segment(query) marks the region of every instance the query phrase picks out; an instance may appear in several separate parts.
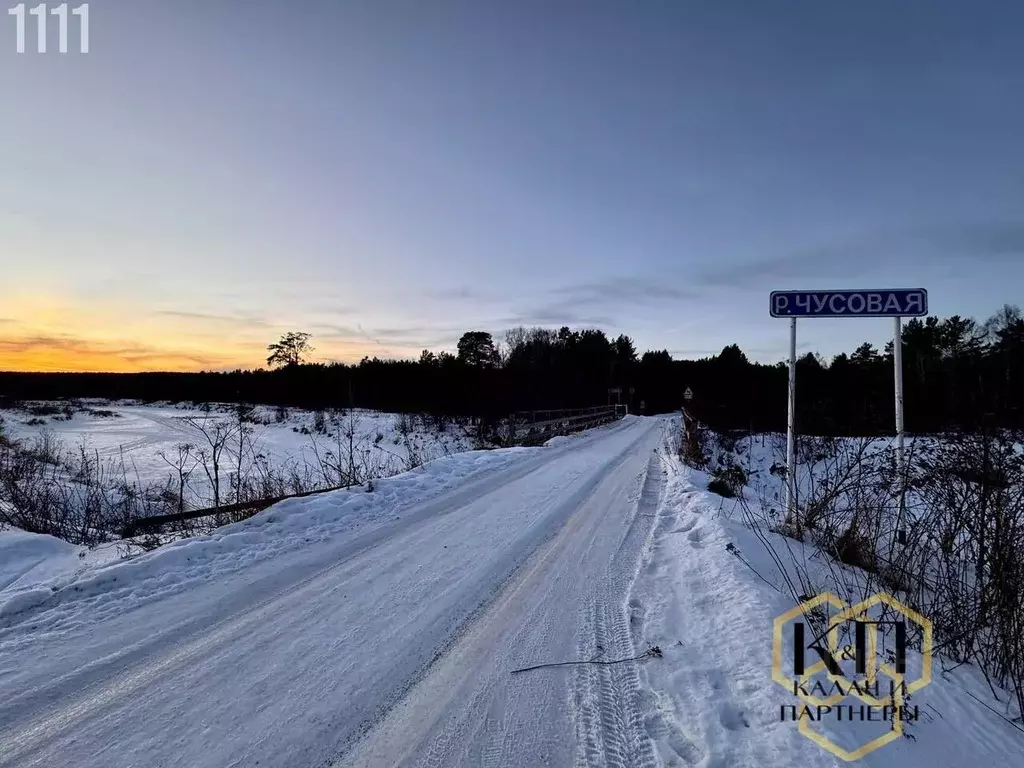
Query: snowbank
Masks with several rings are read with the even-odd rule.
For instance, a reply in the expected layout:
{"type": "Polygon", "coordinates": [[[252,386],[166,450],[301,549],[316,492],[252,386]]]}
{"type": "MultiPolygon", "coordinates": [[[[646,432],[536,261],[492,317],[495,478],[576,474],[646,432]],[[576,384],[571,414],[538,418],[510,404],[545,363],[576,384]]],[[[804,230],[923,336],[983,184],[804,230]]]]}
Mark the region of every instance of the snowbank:
{"type": "Polygon", "coordinates": [[[13,612],[38,603],[50,595],[51,590],[46,584],[66,578],[117,559],[116,547],[104,547],[91,550],[73,545],[51,536],[26,532],[18,529],[8,528],[0,531],[0,617],[6,612],[13,612]]]}
{"type": "Polygon", "coordinates": [[[79,555],[85,551],[54,537],[30,533],[16,529],[0,530],[0,593],[19,591],[62,574],[78,565],[79,555]]]}
{"type": "MultiPolygon", "coordinates": [[[[801,588],[792,559],[805,565],[814,585],[826,586],[838,576],[856,585],[859,572],[833,562],[819,551],[765,531],[767,544],[781,555],[782,569],[758,535],[733,514],[734,504],[706,491],[708,475],[681,465],[674,451],[666,445],[662,455],[668,476],[656,532],[630,601],[638,648],[660,645],[665,659],[641,667],[648,705],[644,720],[665,764],[755,768],[796,765],[812,768],[847,764],[798,732],[796,722],[781,720],[782,708],[796,703],[796,697],[772,679],[772,620],[797,605],[786,579],[801,588]]],[[[917,706],[921,719],[906,726],[905,735],[862,757],[857,763],[874,768],[898,765],[908,768],[956,768],[981,763],[1004,766],[1024,766],[1024,732],[999,717],[1008,706],[995,700],[979,671],[967,666],[956,668],[936,657],[932,681],[906,703],[917,706]]],[[[874,736],[887,724],[829,721],[814,725],[832,741],[850,751],[874,736]]],[[[908,648],[908,672],[921,669],[921,654],[908,648]]],[[[1003,702],[1011,698],[1000,691],[1003,702]]]]}
{"type": "MultiPolygon", "coordinates": [[[[371,492],[366,486],[283,501],[245,521],[217,529],[212,535],[178,541],[127,561],[71,567],[83,550],[51,538],[20,533],[10,536],[12,551],[25,553],[11,560],[12,585],[0,591],[0,632],[32,616],[35,630],[65,628],[83,621],[101,621],[105,616],[188,589],[193,584],[231,574],[260,562],[328,540],[348,541],[401,520],[400,508],[441,497],[446,491],[548,449],[511,448],[498,450],[468,452],[440,459],[396,477],[373,481],[371,492]]],[[[430,507],[421,507],[423,515],[437,512],[430,507]]],[[[462,493],[473,493],[472,484],[462,493]]]]}

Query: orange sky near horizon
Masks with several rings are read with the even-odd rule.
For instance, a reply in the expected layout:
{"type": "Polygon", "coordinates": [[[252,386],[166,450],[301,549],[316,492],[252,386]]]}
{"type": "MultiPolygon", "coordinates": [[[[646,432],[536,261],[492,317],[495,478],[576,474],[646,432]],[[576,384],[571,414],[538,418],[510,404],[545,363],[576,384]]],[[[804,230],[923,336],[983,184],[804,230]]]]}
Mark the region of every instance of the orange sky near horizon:
{"type": "MultiPolygon", "coordinates": [[[[177,348],[141,341],[100,341],[69,335],[12,335],[0,330],[0,371],[60,373],[64,372],[117,373],[150,372],[197,372],[203,370],[255,369],[266,366],[266,344],[226,345],[219,349],[200,347],[190,349],[183,345],[177,348]]],[[[315,349],[310,362],[356,362],[366,355],[380,354],[382,350],[345,344],[345,349],[326,345],[315,349]]]]}
{"type": "MultiPolygon", "coordinates": [[[[288,328],[254,320],[150,311],[136,306],[105,303],[98,307],[87,302],[35,295],[6,301],[5,317],[0,317],[0,370],[30,372],[126,372],[224,370],[266,367],[267,345],[281,336],[288,328]]],[[[361,340],[325,339],[320,342],[314,336],[312,362],[356,362],[364,356],[390,352],[361,340]]],[[[419,351],[403,350],[397,353],[415,356],[419,351]]]]}
{"type": "Polygon", "coordinates": [[[207,331],[191,338],[186,325],[156,317],[139,307],[120,302],[91,302],[83,298],[75,298],[57,292],[23,294],[5,302],[4,318],[0,319],[0,370],[35,372],[133,372],[150,370],[185,371],[259,364],[261,348],[253,350],[251,344],[242,346],[220,339],[216,344],[207,331]]]}
{"type": "Polygon", "coordinates": [[[242,367],[257,367],[252,357],[207,356],[203,354],[150,347],[138,343],[122,344],[98,342],[67,336],[58,337],[33,336],[17,338],[3,338],[0,342],[0,370],[31,372],[105,372],[120,373],[150,371],[193,371],[242,367]]]}

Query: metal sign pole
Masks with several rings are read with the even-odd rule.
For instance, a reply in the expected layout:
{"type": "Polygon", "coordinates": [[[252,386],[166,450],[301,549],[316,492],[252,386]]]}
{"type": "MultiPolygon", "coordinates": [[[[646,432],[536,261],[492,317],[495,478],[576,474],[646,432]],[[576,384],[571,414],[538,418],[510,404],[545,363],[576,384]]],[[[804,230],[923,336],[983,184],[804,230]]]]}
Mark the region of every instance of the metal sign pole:
{"type": "Polygon", "coordinates": [[[792,316],[790,326],[790,349],[788,395],[787,442],[787,473],[786,502],[788,521],[794,521],[796,510],[796,475],[795,421],[796,369],[796,340],[797,318],[792,316]]]}
{"type": "Polygon", "coordinates": [[[894,317],[894,339],[893,346],[894,360],[895,414],[897,445],[897,486],[900,494],[896,528],[896,543],[905,544],[906,536],[904,528],[905,506],[906,501],[905,492],[906,469],[904,443],[904,404],[903,381],[902,342],[902,326],[901,317],[894,317]]]}
{"type": "Polygon", "coordinates": [[[895,401],[895,420],[897,443],[897,463],[901,478],[905,469],[904,440],[904,406],[903,383],[902,340],[902,328],[901,317],[897,316],[894,320],[894,337],[895,401]]]}

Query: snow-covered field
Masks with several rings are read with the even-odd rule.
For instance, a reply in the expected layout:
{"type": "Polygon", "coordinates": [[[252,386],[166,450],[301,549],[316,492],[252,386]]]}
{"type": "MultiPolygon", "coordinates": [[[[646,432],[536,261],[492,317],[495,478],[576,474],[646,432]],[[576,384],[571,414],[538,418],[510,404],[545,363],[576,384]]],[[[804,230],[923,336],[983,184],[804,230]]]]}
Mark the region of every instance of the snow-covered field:
{"type": "MultiPolygon", "coordinates": [[[[255,475],[261,467],[285,477],[292,473],[320,487],[333,484],[333,477],[321,477],[324,465],[352,465],[358,478],[389,476],[434,459],[470,449],[473,445],[465,429],[450,422],[441,430],[417,415],[390,414],[359,409],[321,414],[318,431],[318,413],[299,409],[256,406],[246,421],[244,441],[233,436],[227,440],[219,460],[223,499],[241,462],[244,471],[255,475]]],[[[176,482],[179,445],[193,446],[186,466],[190,471],[185,503],[193,508],[212,505],[212,492],[203,464],[213,466],[209,458],[200,461],[200,453],[211,454],[206,435],[219,423],[233,430],[236,414],[231,406],[211,406],[210,410],[182,405],[153,405],[87,400],[63,413],[64,403],[32,403],[23,408],[0,411],[5,435],[30,445],[45,437],[57,453],[79,454],[82,448],[108,476],[121,476],[143,487],[176,482]]]]}
{"type": "MultiPolygon", "coordinates": [[[[119,563],[76,562],[80,551],[45,537],[8,532],[0,536],[0,556],[23,564],[0,572],[0,693],[0,766],[542,766],[696,766],[700,768],[824,767],[844,764],[779,717],[795,697],[772,680],[772,620],[797,604],[777,562],[739,514],[738,506],[706,491],[708,476],[678,463],[678,419],[628,417],[620,422],[538,448],[462,452],[363,489],[283,502],[244,522],[119,563]],[[517,670],[566,661],[587,663],[517,670]]],[[[953,768],[979,763],[1024,767],[1024,733],[985,706],[1004,710],[972,667],[947,668],[939,659],[932,684],[912,696],[922,715],[901,738],[860,759],[863,765],[953,768]]],[[[821,723],[834,741],[849,747],[880,723],[821,723]]],[[[798,557],[822,583],[828,575],[825,555],[808,547],[798,557]]],[[[802,545],[768,533],[776,548],[802,545]]],[[[919,670],[921,657],[910,649],[907,667],[919,670]]]]}
{"type": "MultiPolygon", "coordinates": [[[[190,424],[208,419],[233,419],[231,406],[214,407],[210,412],[184,405],[147,405],[87,400],[86,408],[74,411],[70,421],[59,415],[37,417],[26,411],[10,409],[0,412],[5,420],[5,432],[15,439],[31,439],[45,430],[71,447],[83,443],[105,459],[118,460],[123,456],[131,470],[147,481],[159,481],[168,475],[169,467],[159,454],[172,455],[176,445],[182,443],[202,444],[202,435],[190,424]],[[35,418],[43,420],[42,424],[29,423],[35,418]]],[[[356,409],[340,412],[333,427],[327,413],[327,426],[331,431],[348,430],[350,412],[353,420],[354,441],[363,457],[368,449],[373,454],[392,455],[400,463],[408,462],[411,452],[424,461],[470,449],[471,443],[464,430],[452,424],[443,432],[429,428],[420,417],[356,409]]],[[[316,412],[288,407],[279,414],[277,408],[257,405],[252,415],[253,441],[257,450],[281,464],[293,459],[315,464],[314,444],[324,445],[330,441],[329,436],[314,432],[316,412]]],[[[238,458],[227,451],[227,470],[234,470],[238,458]]]]}

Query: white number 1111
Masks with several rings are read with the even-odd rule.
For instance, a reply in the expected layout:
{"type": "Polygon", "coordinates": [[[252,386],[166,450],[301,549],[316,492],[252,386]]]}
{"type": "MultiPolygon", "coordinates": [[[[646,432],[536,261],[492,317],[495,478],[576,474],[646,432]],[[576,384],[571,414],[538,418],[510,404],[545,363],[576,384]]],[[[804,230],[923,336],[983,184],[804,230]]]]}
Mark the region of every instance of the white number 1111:
{"type": "MultiPolygon", "coordinates": [[[[36,48],[38,53],[47,53],[47,5],[42,3],[28,10],[28,14],[36,17],[37,44],[36,48]]],[[[16,18],[16,53],[26,53],[26,3],[21,3],[16,6],[8,9],[8,14],[16,18]]],[[[79,17],[79,51],[84,54],[89,52],[89,4],[85,3],[73,9],[70,14],[79,17]]],[[[50,9],[49,14],[58,18],[59,33],[58,46],[60,53],[68,53],[68,6],[65,2],[58,6],[50,9]]]]}

